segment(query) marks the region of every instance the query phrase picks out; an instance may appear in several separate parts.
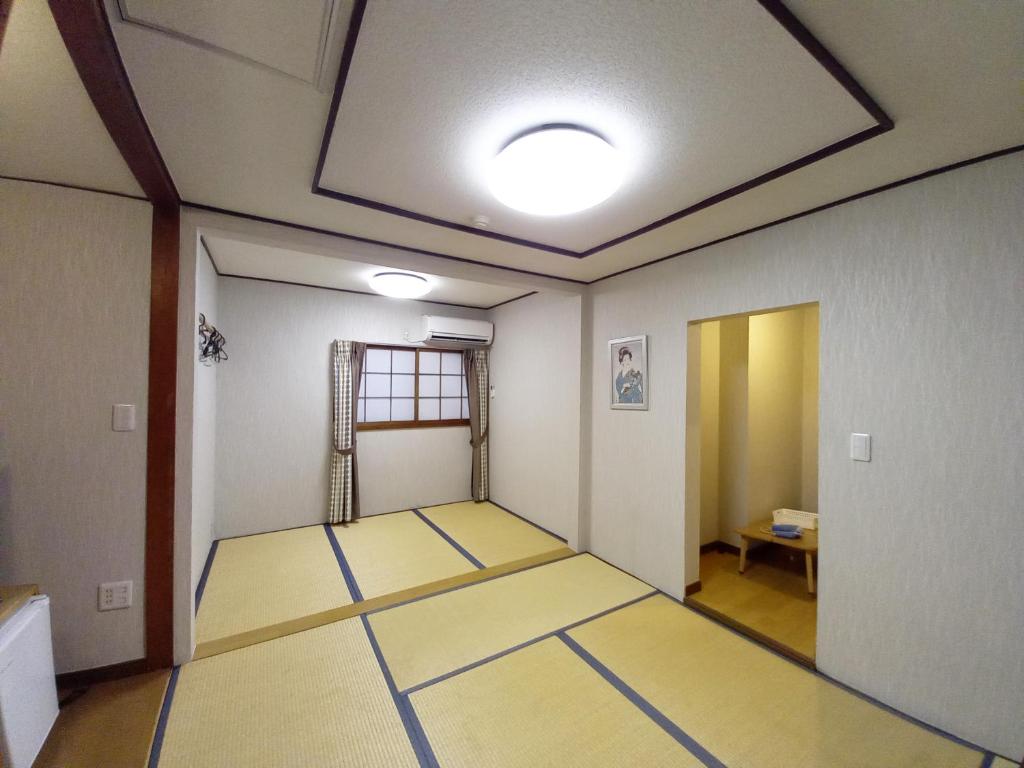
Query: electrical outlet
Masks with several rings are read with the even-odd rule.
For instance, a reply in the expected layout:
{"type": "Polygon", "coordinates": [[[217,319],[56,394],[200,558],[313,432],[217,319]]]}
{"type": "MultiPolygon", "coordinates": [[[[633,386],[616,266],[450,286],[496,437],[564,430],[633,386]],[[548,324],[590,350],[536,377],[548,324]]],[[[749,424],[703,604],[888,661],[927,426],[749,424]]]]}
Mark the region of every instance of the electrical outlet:
{"type": "Polygon", "coordinates": [[[98,611],[106,611],[127,608],[132,605],[132,581],[102,583],[99,588],[98,611]]]}

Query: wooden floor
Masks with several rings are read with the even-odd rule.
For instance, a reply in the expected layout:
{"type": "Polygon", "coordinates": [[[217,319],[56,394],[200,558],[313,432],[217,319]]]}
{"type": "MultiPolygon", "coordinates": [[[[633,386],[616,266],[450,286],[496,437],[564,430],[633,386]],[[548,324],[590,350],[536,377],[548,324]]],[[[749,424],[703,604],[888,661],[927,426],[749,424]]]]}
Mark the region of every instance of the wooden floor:
{"type": "Polygon", "coordinates": [[[710,552],[700,557],[700,576],[702,589],[687,599],[699,607],[703,606],[795,651],[813,661],[815,657],[817,601],[807,590],[806,579],[798,573],[755,561],[748,561],[746,573],[738,574],[739,559],[737,555],[721,552],[710,552]]]}
{"type": "Polygon", "coordinates": [[[34,764],[34,768],[141,768],[147,765],[150,748],[170,672],[165,670],[92,686],[84,693],[63,706],[52,730],[34,764]]]}

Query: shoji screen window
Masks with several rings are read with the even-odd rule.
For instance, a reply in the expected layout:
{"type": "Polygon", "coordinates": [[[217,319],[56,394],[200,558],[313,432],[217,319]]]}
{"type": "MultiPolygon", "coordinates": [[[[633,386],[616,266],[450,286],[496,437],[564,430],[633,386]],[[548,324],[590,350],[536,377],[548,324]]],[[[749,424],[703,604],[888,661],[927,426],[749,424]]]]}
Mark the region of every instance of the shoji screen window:
{"type": "Polygon", "coordinates": [[[360,388],[357,417],[359,430],[465,425],[469,423],[468,399],[460,352],[398,347],[368,346],[360,388]]]}

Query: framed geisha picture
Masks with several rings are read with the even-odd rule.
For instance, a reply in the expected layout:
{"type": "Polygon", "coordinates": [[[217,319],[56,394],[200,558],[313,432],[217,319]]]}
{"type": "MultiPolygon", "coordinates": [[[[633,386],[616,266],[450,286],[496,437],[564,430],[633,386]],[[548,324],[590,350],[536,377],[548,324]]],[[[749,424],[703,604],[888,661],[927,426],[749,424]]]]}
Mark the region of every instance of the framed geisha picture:
{"type": "Polygon", "coordinates": [[[649,399],[647,367],[647,335],[609,340],[611,409],[627,410],[647,410],[649,399]]]}

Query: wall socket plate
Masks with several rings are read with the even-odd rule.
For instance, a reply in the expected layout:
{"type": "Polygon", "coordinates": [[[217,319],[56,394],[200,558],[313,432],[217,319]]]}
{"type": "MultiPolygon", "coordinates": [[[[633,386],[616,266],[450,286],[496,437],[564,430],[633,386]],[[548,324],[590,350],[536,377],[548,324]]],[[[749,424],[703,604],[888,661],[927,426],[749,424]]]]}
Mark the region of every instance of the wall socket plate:
{"type": "Polygon", "coordinates": [[[106,611],[131,607],[132,601],[133,582],[129,581],[111,582],[100,584],[98,592],[98,611],[106,611]]]}

